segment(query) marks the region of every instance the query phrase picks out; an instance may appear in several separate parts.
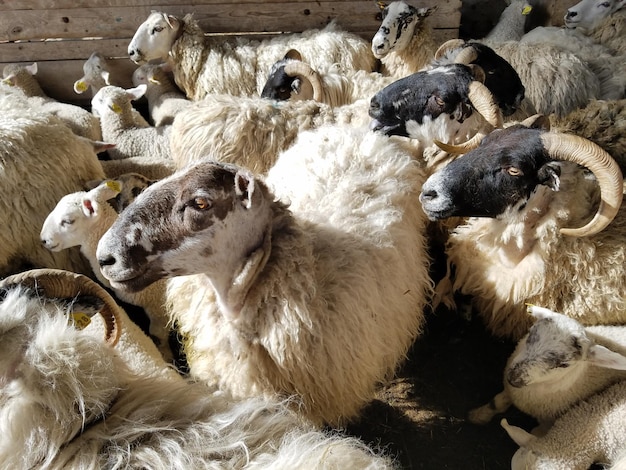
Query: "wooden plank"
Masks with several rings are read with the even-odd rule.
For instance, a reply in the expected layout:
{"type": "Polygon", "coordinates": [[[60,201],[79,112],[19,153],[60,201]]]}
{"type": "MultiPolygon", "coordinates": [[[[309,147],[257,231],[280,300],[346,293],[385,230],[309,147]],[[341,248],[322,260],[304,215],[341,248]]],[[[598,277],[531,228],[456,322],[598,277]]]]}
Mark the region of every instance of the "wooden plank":
{"type": "MultiPolygon", "coordinates": [[[[28,40],[46,38],[83,38],[87,37],[130,38],[153,9],[165,11],[178,15],[194,12],[202,28],[208,32],[298,31],[322,27],[335,18],[342,27],[348,30],[375,30],[380,23],[377,10],[372,0],[349,2],[312,2],[248,3],[235,6],[223,2],[210,5],[185,4],[151,5],[132,7],[105,7],[35,10],[17,10],[5,11],[0,17],[0,41],[28,40]]],[[[460,0],[445,0],[437,3],[437,9],[430,19],[433,28],[458,28],[460,20],[460,0]]],[[[428,5],[430,1],[422,0],[414,3],[428,5]]]]}

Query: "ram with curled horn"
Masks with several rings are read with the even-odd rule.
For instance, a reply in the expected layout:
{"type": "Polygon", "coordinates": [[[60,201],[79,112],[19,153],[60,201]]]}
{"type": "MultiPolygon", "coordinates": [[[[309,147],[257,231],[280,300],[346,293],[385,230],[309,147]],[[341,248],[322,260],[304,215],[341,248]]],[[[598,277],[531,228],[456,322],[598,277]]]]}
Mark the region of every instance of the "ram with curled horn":
{"type": "Polygon", "coordinates": [[[581,137],[547,130],[545,117],[537,116],[520,124],[494,131],[485,137],[479,146],[432,175],[423,185],[420,201],[425,212],[433,220],[461,217],[467,218],[466,223],[453,229],[447,241],[448,273],[437,286],[437,300],[454,309],[454,293],[468,294],[487,327],[494,335],[518,339],[526,333],[531,321],[524,308],[525,303],[543,305],[573,317],[585,325],[626,323],[626,210],[623,206],[623,176],[616,162],[599,146],[581,137]]]}
{"type": "Polygon", "coordinates": [[[483,83],[485,75],[480,66],[460,64],[448,64],[429,70],[421,71],[390,84],[371,98],[369,114],[372,119],[370,129],[392,135],[399,135],[418,140],[423,147],[430,147],[435,141],[452,143],[462,141],[469,145],[473,145],[493,129],[501,127],[503,120],[501,111],[493,95],[483,83]]]}

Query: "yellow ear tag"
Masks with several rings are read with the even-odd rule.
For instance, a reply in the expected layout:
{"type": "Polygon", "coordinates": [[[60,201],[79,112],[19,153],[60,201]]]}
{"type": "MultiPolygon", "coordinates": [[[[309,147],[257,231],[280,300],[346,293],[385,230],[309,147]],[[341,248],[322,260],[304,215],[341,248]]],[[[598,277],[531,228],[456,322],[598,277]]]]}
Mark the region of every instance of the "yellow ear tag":
{"type": "Polygon", "coordinates": [[[6,78],[2,80],[2,84],[3,83],[9,86],[14,86],[14,85],[13,81],[9,78],[6,78]]]}
{"type": "Polygon", "coordinates": [[[119,181],[109,180],[104,184],[110,189],[118,193],[121,192],[121,187],[119,181]]]}
{"type": "Polygon", "coordinates": [[[149,82],[154,84],[159,85],[161,84],[160,81],[151,77],[150,79],[149,77],[149,82]]]}
{"type": "Polygon", "coordinates": [[[527,5],[523,7],[522,11],[522,15],[526,15],[530,14],[533,8],[532,6],[528,5],[527,5]]]}
{"type": "Polygon", "coordinates": [[[88,85],[82,80],[76,82],[76,89],[81,92],[85,92],[88,88],[88,85]]]}
{"type": "Polygon", "coordinates": [[[90,317],[86,314],[82,312],[75,312],[71,314],[71,317],[74,325],[80,330],[81,330],[87,327],[91,322],[91,321],[90,317]]]}
{"type": "Polygon", "coordinates": [[[118,105],[116,104],[112,104],[110,107],[111,110],[116,113],[119,114],[122,112],[122,108],[118,105]]]}

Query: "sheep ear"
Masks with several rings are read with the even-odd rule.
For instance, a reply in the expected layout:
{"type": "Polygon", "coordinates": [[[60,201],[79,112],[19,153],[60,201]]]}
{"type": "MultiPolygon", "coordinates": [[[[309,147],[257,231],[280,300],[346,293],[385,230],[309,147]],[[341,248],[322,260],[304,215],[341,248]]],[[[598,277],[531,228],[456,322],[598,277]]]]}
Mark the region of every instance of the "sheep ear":
{"type": "Polygon", "coordinates": [[[131,100],[136,100],[142,97],[145,93],[147,88],[147,84],[141,84],[136,87],[128,89],[126,91],[128,95],[131,100]]]}
{"type": "Polygon", "coordinates": [[[502,419],[500,423],[501,425],[510,437],[518,446],[523,447],[527,447],[538,438],[519,427],[508,424],[508,422],[506,419],[502,419]]]}
{"type": "Polygon", "coordinates": [[[96,208],[95,208],[91,199],[87,197],[84,197],[82,201],[82,210],[85,215],[85,216],[90,217],[94,216],[96,213],[96,208]]]}
{"type": "Polygon", "coordinates": [[[547,186],[554,191],[559,191],[560,187],[560,168],[557,163],[550,162],[540,167],[538,174],[539,183],[547,186]]]}
{"type": "Polygon", "coordinates": [[[531,304],[527,304],[527,312],[531,315],[538,320],[549,318],[553,318],[561,314],[546,308],[537,306],[531,304]]]}
{"type": "Polygon", "coordinates": [[[164,14],[163,16],[169,27],[173,29],[178,29],[180,24],[178,19],[175,16],[171,15],[164,14]]]}
{"type": "Polygon", "coordinates": [[[242,202],[247,209],[251,208],[253,204],[253,199],[257,199],[256,183],[252,174],[246,171],[238,170],[235,176],[235,190],[237,195],[242,201],[242,202]]]}
{"type": "Polygon", "coordinates": [[[424,18],[425,18],[431,15],[437,9],[437,5],[433,7],[423,8],[418,8],[417,13],[419,17],[424,18]]]}
{"type": "Polygon", "coordinates": [[[25,66],[26,71],[31,75],[36,75],[38,71],[38,67],[37,62],[34,62],[34,63],[28,66],[25,66]]]}
{"type": "Polygon", "coordinates": [[[102,78],[105,82],[105,84],[110,86],[111,85],[110,80],[110,73],[107,71],[102,71],[101,76],[102,78]]]}
{"type": "Polygon", "coordinates": [[[626,370],[626,357],[601,345],[594,345],[590,348],[589,355],[589,362],[597,366],[618,370],[626,370]]]}

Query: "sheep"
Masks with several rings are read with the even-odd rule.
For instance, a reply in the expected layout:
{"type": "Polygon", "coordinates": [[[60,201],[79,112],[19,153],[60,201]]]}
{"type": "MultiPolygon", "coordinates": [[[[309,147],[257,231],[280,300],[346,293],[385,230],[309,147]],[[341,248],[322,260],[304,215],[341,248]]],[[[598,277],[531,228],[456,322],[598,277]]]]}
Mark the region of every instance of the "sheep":
{"type": "Polygon", "coordinates": [[[135,87],[145,83],[147,87],[145,95],[148,102],[149,115],[153,121],[153,125],[157,127],[172,124],[175,115],[188,107],[192,103],[176,86],[168,75],[166,69],[163,64],[159,65],[153,64],[143,64],[134,71],[132,79],[135,87]]]}
{"type": "Polygon", "coordinates": [[[624,0],[583,0],[568,9],[564,17],[565,26],[569,28],[574,28],[591,29],[599,22],[610,16],[623,8],[626,4],[624,0]]]}
{"type": "Polygon", "coordinates": [[[92,99],[92,112],[99,116],[104,140],[115,144],[114,148],[109,150],[109,156],[114,160],[132,157],[142,157],[167,164],[171,161],[169,140],[170,136],[171,126],[164,126],[157,128],[147,125],[142,127],[136,123],[132,116],[132,106],[131,101],[138,99],[146,93],[146,85],[140,85],[129,89],[113,86],[105,86],[96,93],[92,99]]]}
{"type": "Polygon", "coordinates": [[[39,239],[39,232],[44,219],[63,195],[83,189],[87,181],[105,178],[93,143],[77,136],[58,118],[29,108],[23,108],[8,95],[0,98],[0,186],[5,195],[0,204],[0,218],[2,225],[0,232],[0,276],[19,270],[22,265],[66,269],[89,274],[90,268],[77,249],[54,255],[42,246],[39,239]]]}
{"type": "Polygon", "coordinates": [[[452,217],[470,217],[466,223],[453,230],[447,243],[448,272],[438,285],[435,305],[441,302],[454,309],[453,291],[468,294],[489,331],[497,336],[519,340],[528,330],[531,320],[522,307],[524,303],[542,305],[575,318],[585,325],[623,322],[626,317],[625,279],[626,247],[623,242],[626,225],[626,207],[622,207],[623,177],[615,161],[598,146],[581,137],[546,130],[540,126],[541,120],[530,121],[494,131],[485,137],[479,146],[432,175],[424,184],[420,198],[423,209],[433,221],[452,217]],[[592,174],[581,170],[577,164],[587,167],[592,174]]]}
{"type": "Polygon", "coordinates": [[[102,140],[102,135],[100,131],[100,124],[97,118],[85,109],[72,104],[59,102],[46,95],[35,77],[38,69],[36,62],[30,65],[9,64],[4,67],[3,72],[3,83],[20,88],[28,98],[29,106],[40,111],[49,113],[58,116],[76,134],[87,138],[96,141],[102,140]]]}
{"type": "Polygon", "coordinates": [[[240,96],[258,96],[265,81],[267,72],[273,63],[280,59],[289,48],[296,48],[303,53],[308,63],[319,71],[335,63],[341,63],[344,70],[374,70],[376,62],[366,41],[354,34],[339,29],[334,21],[321,30],[309,30],[299,34],[291,34],[260,41],[253,41],[241,38],[230,40],[205,37],[196,20],[190,14],[180,18],[160,12],[152,12],[136,31],[128,47],[128,53],[131,60],[139,65],[154,60],[166,61],[171,66],[176,84],[190,100],[200,100],[208,94],[227,93],[240,96]]]}
{"type": "Polygon", "coordinates": [[[469,420],[474,423],[486,424],[497,414],[505,412],[511,405],[538,420],[540,430],[547,431],[557,419],[569,410],[572,406],[617,382],[626,379],[626,326],[615,326],[585,327],[573,318],[536,306],[529,306],[528,311],[536,320],[527,333],[519,342],[507,362],[504,372],[504,390],[498,394],[487,404],[469,411],[469,420]]]}
{"type": "Polygon", "coordinates": [[[172,125],[170,144],[172,158],[177,169],[181,169],[191,162],[195,162],[209,155],[222,161],[236,163],[258,173],[265,173],[274,163],[280,152],[292,145],[299,132],[316,128],[324,124],[352,125],[356,127],[368,125],[369,119],[367,112],[368,100],[360,100],[350,105],[334,108],[311,100],[276,102],[260,98],[251,98],[228,95],[210,95],[190,106],[187,111],[176,116],[172,125]]]}
{"type": "Polygon", "coordinates": [[[527,24],[532,15],[534,15],[538,9],[527,0],[511,0],[502,12],[496,24],[483,39],[492,42],[519,41],[527,31],[527,24]]]}
{"type": "Polygon", "coordinates": [[[321,74],[303,60],[301,55],[296,49],[291,49],[281,60],[273,64],[261,94],[262,98],[281,100],[306,100],[310,99],[336,107],[352,103],[361,99],[369,98],[378,91],[396,80],[394,77],[387,77],[377,72],[358,71],[347,73],[334,69],[321,74]]]}
{"type": "Polygon", "coordinates": [[[626,174],[626,99],[609,101],[597,100],[590,101],[586,107],[573,111],[561,119],[554,115],[549,115],[550,126],[557,131],[571,133],[585,138],[600,146],[614,158],[620,167],[622,174],[626,174]]]}
{"type": "Polygon", "coordinates": [[[461,140],[469,146],[494,128],[502,127],[503,123],[502,113],[493,95],[482,82],[484,74],[479,67],[453,63],[414,73],[387,86],[373,96],[370,101],[369,115],[372,119],[369,128],[390,135],[398,135],[417,140],[423,149],[433,146],[435,141],[448,142],[457,142],[461,140]]]}
{"type": "Polygon", "coordinates": [[[256,398],[236,400],[221,392],[211,390],[202,384],[185,381],[180,376],[149,375],[149,371],[132,368],[132,351],[124,349],[123,339],[134,339],[127,330],[133,326],[108,294],[100,287],[83,279],[47,281],[47,274],[27,272],[17,283],[11,278],[3,281],[0,299],[0,429],[3,437],[0,443],[0,467],[6,468],[94,469],[105,468],[147,468],[160,469],[183,468],[303,468],[390,469],[395,466],[391,458],[376,454],[357,439],[317,430],[280,402],[256,398]],[[107,318],[105,340],[99,328],[94,330],[95,321],[81,331],[81,322],[68,323],[67,316],[97,311],[102,302],[101,314],[107,318]],[[24,277],[29,278],[27,287],[23,286],[24,277]]]}
{"type": "MultiPolygon", "coordinates": [[[[116,180],[105,180],[89,191],[81,191],[68,194],[62,197],[44,221],[40,234],[41,242],[47,249],[56,252],[79,246],[81,253],[90,263],[95,276],[105,287],[112,288],[106,278],[102,276],[96,257],[96,248],[100,239],[118,217],[118,212],[106,201],[118,197],[124,188],[124,193],[117,205],[124,208],[144,189],[149,186],[149,182],[140,176],[131,173],[116,180]]],[[[141,291],[132,294],[114,289],[116,296],[121,300],[144,309],[150,321],[149,331],[167,362],[174,359],[168,343],[169,336],[168,315],[165,309],[165,282],[158,282],[141,291]]]]}
{"type": "Polygon", "coordinates": [[[432,36],[432,30],[426,19],[435,11],[436,7],[430,8],[416,8],[402,1],[395,1],[388,4],[377,2],[381,10],[382,21],[380,27],[373,37],[371,43],[371,49],[374,56],[381,61],[381,73],[398,79],[419,71],[433,59],[437,46],[432,36]]]}
{"type": "Polygon", "coordinates": [[[556,421],[554,425],[545,436],[537,437],[516,426],[509,425],[506,419],[501,420],[501,425],[520,448],[514,455],[511,462],[511,470],[536,469],[567,470],[587,470],[595,463],[609,464],[613,470],[623,470],[623,456],[626,449],[626,428],[623,423],[626,418],[626,382],[621,381],[607,389],[581,402],[556,421]]]}
{"type": "Polygon", "coordinates": [[[169,310],[186,342],[184,346],[192,377],[242,397],[258,394],[296,395],[301,402],[300,411],[314,422],[340,425],[355,417],[373,395],[377,384],[389,378],[422,328],[425,306],[433,289],[428,274],[429,259],[424,236],[426,219],[413,202],[426,175],[400,143],[361,128],[330,126],[300,133],[295,144],[282,153],[264,180],[239,166],[204,160],[150,186],[127,208],[100,241],[97,252],[102,272],[114,287],[134,291],[162,278],[169,278],[167,294],[169,310]],[[125,236],[132,225],[134,239],[125,236]]]}

